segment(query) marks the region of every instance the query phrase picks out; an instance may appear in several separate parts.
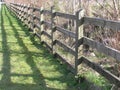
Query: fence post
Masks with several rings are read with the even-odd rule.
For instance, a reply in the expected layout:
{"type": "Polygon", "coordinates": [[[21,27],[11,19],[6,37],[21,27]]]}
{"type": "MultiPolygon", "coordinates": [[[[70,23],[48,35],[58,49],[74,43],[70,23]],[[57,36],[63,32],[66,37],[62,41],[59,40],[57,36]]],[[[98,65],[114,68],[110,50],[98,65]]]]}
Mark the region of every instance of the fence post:
{"type": "Polygon", "coordinates": [[[18,18],[18,9],[17,11],[18,8],[16,3],[15,8],[15,13],[18,18]]]}
{"type": "Polygon", "coordinates": [[[25,19],[24,22],[25,20],[25,24],[27,27],[27,23],[28,13],[28,6],[26,5],[25,15],[25,19]]]}
{"type": "Polygon", "coordinates": [[[23,15],[22,22],[24,23],[25,11],[25,3],[23,6],[23,15]]]}
{"type": "Polygon", "coordinates": [[[35,17],[34,19],[35,15],[35,8],[33,6],[32,13],[32,20],[33,24],[32,22],[33,33],[35,36],[36,31],[35,24],[35,17]]]}
{"type": "Polygon", "coordinates": [[[23,14],[23,10],[24,8],[22,3],[21,6],[22,7],[21,10],[21,20],[22,22],[23,14]]]}
{"type": "Polygon", "coordinates": [[[20,5],[19,7],[20,3],[19,2],[18,7],[18,12],[19,10],[18,15],[18,20],[20,16],[20,5]]]}
{"type": "Polygon", "coordinates": [[[27,8],[27,12],[26,19],[27,17],[26,21],[26,25],[28,26],[29,29],[29,13],[30,5],[28,5],[27,8]]]}
{"type": "Polygon", "coordinates": [[[22,20],[23,10],[23,4],[21,4],[21,15],[20,20],[22,20]]]}
{"type": "Polygon", "coordinates": [[[30,13],[30,6],[29,4],[28,13],[28,18],[27,16],[28,20],[28,27],[30,31],[30,22],[31,18],[30,13]]]}
{"type": "MultiPolygon", "coordinates": [[[[78,53],[79,55],[78,51],[79,52],[78,40],[83,37],[83,26],[81,26],[82,24],[82,22],[79,22],[82,17],[83,17],[84,13],[83,14],[83,9],[81,9],[77,11],[76,14],[76,34],[75,43],[76,41],[75,48],[75,53],[76,51],[75,58],[75,75],[77,75],[78,71],[78,58],[79,60],[78,53]]],[[[82,49],[82,48],[81,47],[81,49],[82,49]]]]}
{"type": "Polygon", "coordinates": [[[34,19],[33,14],[34,16],[33,11],[33,7],[31,8],[30,21],[30,32],[31,30],[33,33],[34,29],[33,31],[34,27],[34,19]]]}
{"type": "Polygon", "coordinates": [[[17,17],[17,4],[15,4],[15,14],[17,17]]]}
{"type": "Polygon", "coordinates": [[[27,10],[26,5],[25,3],[24,8],[24,15],[23,20],[25,26],[26,13],[26,8],[27,10]]]}
{"type": "Polygon", "coordinates": [[[25,26],[25,16],[26,12],[25,14],[26,10],[26,6],[25,8],[26,5],[24,4],[23,16],[23,22],[25,26]]]}
{"type": "Polygon", "coordinates": [[[40,41],[42,41],[41,34],[41,33],[44,29],[44,23],[43,25],[44,17],[44,12],[43,14],[44,9],[45,8],[41,7],[40,12],[40,41]]]}
{"type": "Polygon", "coordinates": [[[24,9],[24,5],[22,5],[21,14],[21,21],[23,21],[24,9]]]}
{"type": "Polygon", "coordinates": [[[18,4],[16,4],[16,15],[18,19],[18,11],[19,13],[18,8],[18,4]]]}
{"type": "Polygon", "coordinates": [[[55,15],[54,12],[55,14],[54,7],[53,5],[51,8],[51,32],[52,40],[51,44],[52,48],[52,54],[54,54],[54,19],[55,15]]]}
{"type": "Polygon", "coordinates": [[[22,14],[21,10],[22,12],[22,7],[20,3],[20,7],[19,18],[21,21],[21,12],[22,14]]]}

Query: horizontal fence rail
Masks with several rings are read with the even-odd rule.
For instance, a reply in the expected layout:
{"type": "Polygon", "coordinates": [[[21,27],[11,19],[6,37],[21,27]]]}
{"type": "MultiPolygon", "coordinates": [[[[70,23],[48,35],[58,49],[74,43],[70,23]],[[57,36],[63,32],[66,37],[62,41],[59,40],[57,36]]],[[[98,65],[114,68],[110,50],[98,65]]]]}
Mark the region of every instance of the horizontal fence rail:
{"type": "Polygon", "coordinates": [[[78,58],[78,50],[81,44],[82,45],[87,45],[91,47],[96,49],[97,51],[105,54],[114,58],[119,61],[120,61],[120,51],[114,49],[104,45],[104,44],[101,43],[93,40],[84,36],[83,36],[82,32],[83,33],[82,29],[78,29],[83,26],[81,25],[88,24],[103,27],[115,30],[120,30],[120,22],[116,21],[107,20],[98,18],[82,17],[79,16],[81,12],[81,10],[77,11],[75,15],[67,14],[59,12],[54,12],[53,9],[55,8],[51,7],[51,10],[45,10],[42,8],[34,8],[32,7],[19,4],[15,4],[11,3],[13,4],[7,5],[8,9],[12,12],[23,22],[27,25],[29,29],[33,31],[33,33],[41,39],[41,43],[44,43],[47,48],[57,57],[59,58],[70,67],[71,71],[76,75],[77,75],[78,69],[77,69],[80,64],[83,63],[99,73],[99,74],[103,76],[107,79],[112,83],[120,87],[120,78],[119,78],[113,74],[108,71],[104,69],[99,65],[84,57],[78,58]],[[61,17],[67,19],[75,20],[76,24],[76,28],[75,32],[68,30],[54,24],[54,18],[56,17],[61,17]],[[64,34],[66,34],[65,35],[75,39],[75,47],[73,48],[62,42],[58,39],[55,38],[54,33],[57,31],[64,34]],[[60,48],[61,47],[66,51],[71,54],[75,57],[75,63],[76,64],[72,65],[63,57],[57,52],[55,47],[53,47],[57,44],[60,48]],[[47,36],[50,40],[51,42],[50,44],[45,40],[42,41],[42,35],[43,35],[47,36]],[[44,17],[46,14],[50,16],[51,18],[49,22],[44,20],[44,17]],[[50,28],[50,33],[49,33],[42,27],[46,26],[50,28]],[[39,17],[34,15],[34,12],[38,12],[39,13],[39,17]],[[38,22],[36,23],[34,22],[37,18],[38,22]],[[38,30],[35,29],[38,28],[38,30]]]}
{"type": "Polygon", "coordinates": [[[112,57],[119,61],[120,61],[120,51],[117,50],[104,45],[105,44],[100,43],[88,38],[84,37],[83,44],[86,44],[93,48],[97,49],[97,51],[98,51],[112,57]]]}
{"type": "Polygon", "coordinates": [[[120,22],[118,21],[107,20],[98,18],[96,18],[84,17],[84,24],[89,24],[99,26],[104,27],[115,30],[120,30],[120,22]]]}
{"type": "Polygon", "coordinates": [[[76,19],[76,16],[75,15],[67,14],[59,12],[55,12],[55,15],[61,17],[71,19],[76,19]]]}
{"type": "Polygon", "coordinates": [[[58,26],[56,26],[56,30],[64,34],[73,38],[77,37],[76,36],[76,34],[71,31],[65,29],[58,26]]]}

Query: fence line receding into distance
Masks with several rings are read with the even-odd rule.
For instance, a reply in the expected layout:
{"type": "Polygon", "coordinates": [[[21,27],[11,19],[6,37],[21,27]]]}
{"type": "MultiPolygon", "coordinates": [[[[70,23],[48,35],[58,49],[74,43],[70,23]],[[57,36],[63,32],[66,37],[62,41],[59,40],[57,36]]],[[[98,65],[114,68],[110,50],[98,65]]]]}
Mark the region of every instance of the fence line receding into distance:
{"type": "Polygon", "coordinates": [[[83,56],[78,56],[78,50],[81,44],[82,45],[87,45],[92,48],[94,48],[99,52],[104,53],[104,54],[112,57],[119,61],[120,61],[120,51],[114,49],[104,45],[104,44],[97,42],[91,39],[84,36],[83,35],[83,30],[82,25],[86,24],[90,24],[107,28],[115,30],[120,30],[120,22],[107,20],[103,19],[86,17],[80,17],[80,13],[82,12],[82,9],[77,12],[76,13],[75,15],[67,14],[59,12],[55,12],[54,9],[54,7],[51,7],[51,10],[45,10],[42,8],[34,8],[32,7],[19,4],[15,4],[11,3],[10,5],[7,5],[8,9],[12,12],[23,22],[33,31],[38,38],[40,38],[41,42],[45,44],[48,48],[55,56],[59,58],[69,66],[72,72],[76,75],[77,75],[78,71],[78,66],[82,63],[86,64],[88,66],[99,73],[99,74],[103,76],[107,79],[112,83],[120,87],[120,78],[119,78],[113,74],[108,71],[104,69],[99,65],[86,58],[83,56]],[[76,25],[75,32],[65,29],[62,27],[55,25],[54,22],[55,17],[62,17],[62,18],[74,20],[76,25]],[[75,39],[75,44],[74,48],[69,46],[62,42],[58,39],[55,38],[54,33],[57,31],[64,34],[65,35],[75,39]],[[76,64],[72,65],[63,57],[59,54],[58,54],[56,50],[55,45],[57,45],[61,47],[66,51],[74,56],[75,63],[76,64]],[[44,35],[48,37],[51,42],[51,44],[48,44],[45,39],[44,41],[42,38],[42,35],[44,35]],[[51,32],[52,33],[47,33],[44,29],[44,25],[46,25],[50,28],[51,32]],[[44,20],[45,13],[51,17],[49,22],[44,20]],[[39,13],[39,17],[34,14],[34,12],[38,12],[39,13]],[[36,20],[40,23],[35,23],[35,21],[36,20]]]}

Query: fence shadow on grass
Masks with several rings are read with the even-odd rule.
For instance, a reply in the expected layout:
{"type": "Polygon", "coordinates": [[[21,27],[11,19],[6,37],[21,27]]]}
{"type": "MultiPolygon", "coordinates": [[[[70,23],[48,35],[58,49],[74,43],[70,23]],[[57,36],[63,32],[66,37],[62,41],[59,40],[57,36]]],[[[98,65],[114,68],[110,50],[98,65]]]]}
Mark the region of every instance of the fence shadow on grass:
{"type": "Polygon", "coordinates": [[[3,73],[3,76],[2,76],[0,84],[1,84],[2,82],[3,86],[7,83],[10,83],[10,76],[9,78],[10,74],[10,55],[9,48],[7,44],[7,36],[6,32],[4,28],[4,22],[3,18],[2,9],[1,10],[1,26],[2,40],[2,45],[3,59],[3,64],[2,68],[1,73],[3,73]],[[6,66],[7,66],[7,67],[6,68],[6,66]]]}
{"type": "MultiPolygon", "coordinates": [[[[72,88],[76,86],[72,85],[74,80],[71,79],[75,79],[74,78],[70,71],[69,71],[65,69],[67,67],[64,65],[60,65],[58,61],[56,61],[53,57],[46,49],[44,49],[46,48],[37,42],[33,40],[35,39],[30,39],[32,43],[33,43],[35,47],[42,50],[44,52],[37,53],[29,51],[28,47],[27,47],[23,41],[24,38],[21,38],[19,33],[17,29],[13,24],[12,18],[16,18],[17,17],[10,16],[7,9],[3,5],[2,10],[4,9],[4,14],[6,15],[8,22],[9,20],[10,26],[11,26],[14,33],[14,37],[16,38],[17,42],[22,49],[24,50],[25,57],[25,62],[28,64],[32,71],[32,74],[22,74],[12,73],[11,70],[11,62],[10,64],[11,56],[11,52],[9,47],[7,43],[7,32],[4,25],[5,22],[3,18],[6,17],[3,15],[3,11],[1,11],[1,19],[2,25],[1,23],[2,33],[2,47],[3,59],[2,72],[1,70],[0,74],[2,74],[2,77],[0,81],[0,89],[11,90],[60,90],[53,87],[51,88],[49,88],[44,79],[52,81],[57,81],[62,83],[66,83],[68,87],[68,88],[66,87],[67,90],[70,88],[72,89],[73,90],[72,88]],[[42,74],[34,61],[34,57],[33,59],[34,54],[37,57],[41,57],[47,60],[49,60],[49,64],[50,63],[52,67],[52,65],[56,65],[56,71],[59,71],[57,72],[62,73],[62,76],[60,77],[50,77],[52,78],[44,77],[42,74]],[[32,77],[35,83],[36,84],[29,84],[15,83],[11,81],[11,77],[21,77],[21,76],[25,78],[30,77],[32,77]],[[69,77],[68,79],[68,75],[69,77]],[[71,81],[69,80],[73,80],[71,81]]],[[[18,20],[18,22],[16,22],[23,31],[28,38],[29,36],[29,31],[28,33],[27,28],[23,27],[22,23],[18,20]]],[[[49,70],[48,73],[50,73],[49,70]]]]}

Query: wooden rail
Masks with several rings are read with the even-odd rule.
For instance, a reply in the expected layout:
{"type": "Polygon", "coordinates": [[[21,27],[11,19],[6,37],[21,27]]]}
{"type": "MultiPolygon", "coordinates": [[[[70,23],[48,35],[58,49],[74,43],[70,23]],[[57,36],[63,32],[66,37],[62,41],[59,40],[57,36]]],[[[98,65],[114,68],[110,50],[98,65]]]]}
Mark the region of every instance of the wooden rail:
{"type": "Polygon", "coordinates": [[[46,32],[47,31],[43,31],[40,33],[45,35],[50,39],[52,39],[51,35],[46,32]]]}
{"type": "Polygon", "coordinates": [[[120,22],[118,21],[105,20],[105,19],[96,18],[84,17],[84,24],[89,24],[99,26],[104,27],[115,30],[120,30],[120,22]]]}
{"type": "Polygon", "coordinates": [[[76,37],[75,33],[74,33],[71,31],[65,29],[58,26],[56,26],[56,30],[70,37],[75,38],[76,37]]]}
{"type": "Polygon", "coordinates": [[[76,19],[76,16],[74,15],[67,14],[59,12],[55,12],[55,15],[61,17],[69,19],[76,19]]]}
{"type": "Polygon", "coordinates": [[[64,48],[64,50],[72,54],[73,55],[75,55],[75,51],[63,43],[58,40],[57,41],[56,39],[54,43],[59,45],[60,47],[64,48]]]}
{"type": "Polygon", "coordinates": [[[116,21],[107,20],[98,18],[82,17],[80,19],[79,13],[80,15],[81,10],[77,11],[75,15],[67,14],[59,12],[53,12],[54,7],[51,7],[51,10],[44,10],[43,8],[39,9],[40,8],[35,8],[18,4],[13,4],[8,5],[7,6],[9,10],[10,10],[34,32],[41,40],[41,42],[45,44],[48,48],[55,56],[59,58],[71,68],[71,71],[75,73],[75,75],[76,75],[78,71],[77,68],[81,63],[85,63],[88,66],[96,71],[101,75],[105,77],[107,79],[112,83],[120,87],[120,78],[119,78],[113,74],[108,71],[104,69],[100,66],[88,59],[84,57],[78,58],[78,49],[80,45],[87,45],[91,47],[96,49],[97,51],[105,54],[114,58],[119,61],[120,61],[120,51],[114,49],[104,45],[104,44],[98,42],[86,37],[82,36],[83,31],[81,31],[80,32],[79,27],[82,27],[83,24],[89,24],[102,27],[108,28],[110,29],[119,31],[120,29],[120,22],[116,21]],[[76,31],[74,32],[71,31],[63,28],[54,24],[54,19],[56,16],[68,19],[75,20],[76,22],[76,31]],[[56,31],[60,32],[70,37],[75,39],[75,47],[73,48],[65,44],[58,39],[55,38],[54,34],[56,31]],[[56,51],[55,47],[54,47],[56,44],[61,47],[66,51],[71,54],[75,57],[75,65],[72,65],[56,51]],[[48,41],[42,41],[42,40],[41,36],[44,35],[48,37],[51,41],[52,42],[51,45],[46,42],[48,41]],[[49,34],[44,30],[43,25],[47,25],[50,29],[51,33],[49,34]],[[44,20],[43,18],[46,14],[50,16],[51,16],[51,20],[49,22],[44,20]],[[34,12],[39,12],[40,14],[40,16],[39,17],[34,15],[34,12]],[[37,19],[39,21],[36,25],[34,21],[37,19]],[[39,32],[38,34],[35,30],[35,28],[38,28],[39,32]],[[27,23],[24,22],[27,21],[27,23]]]}
{"type": "Polygon", "coordinates": [[[97,49],[97,51],[105,54],[114,58],[119,61],[120,61],[120,51],[117,50],[104,45],[105,44],[100,43],[86,37],[84,37],[83,42],[83,44],[86,44],[93,48],[97,49]]]}

